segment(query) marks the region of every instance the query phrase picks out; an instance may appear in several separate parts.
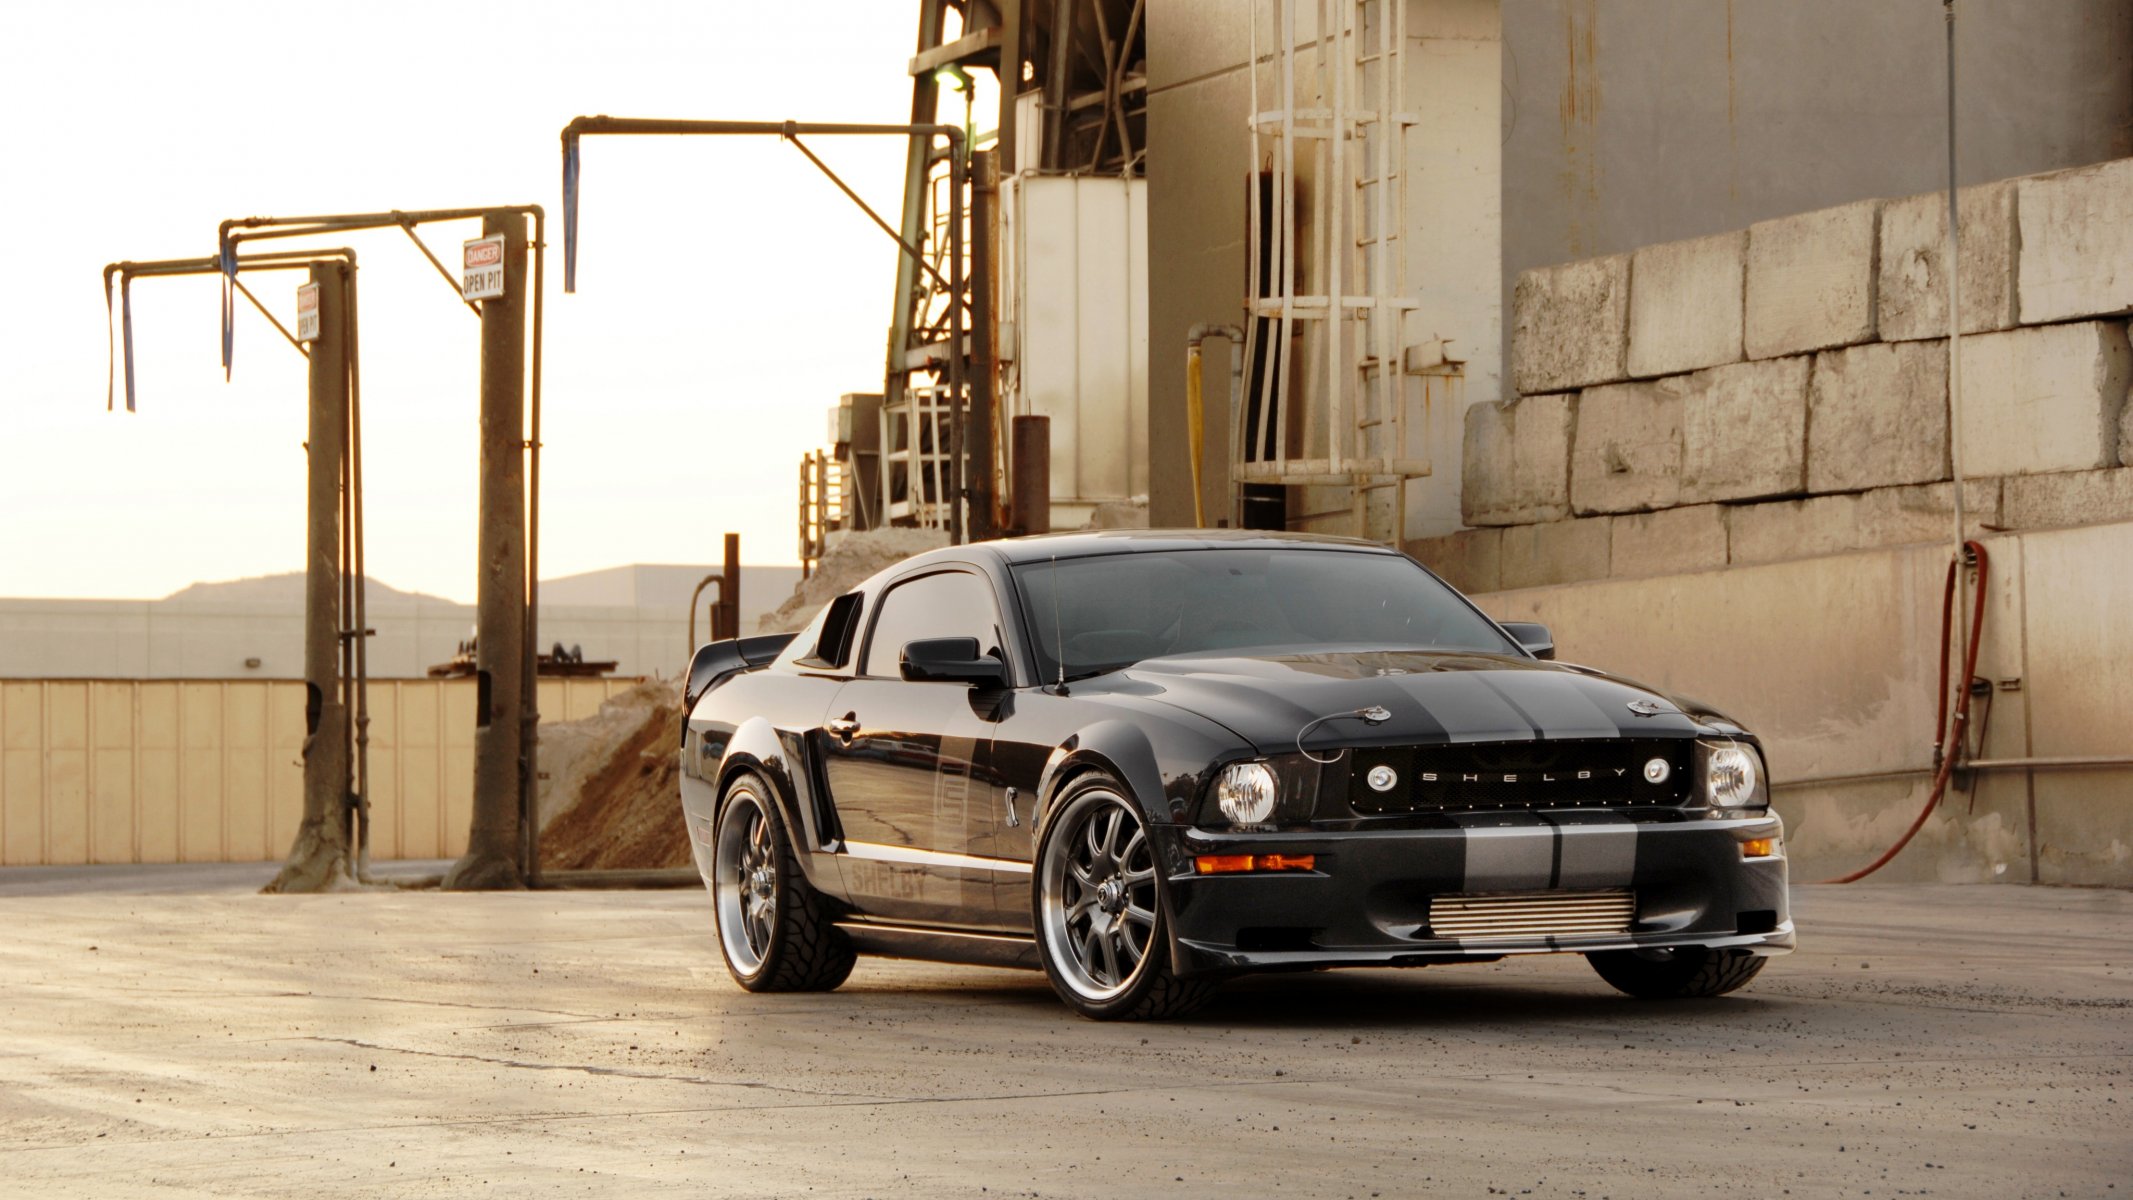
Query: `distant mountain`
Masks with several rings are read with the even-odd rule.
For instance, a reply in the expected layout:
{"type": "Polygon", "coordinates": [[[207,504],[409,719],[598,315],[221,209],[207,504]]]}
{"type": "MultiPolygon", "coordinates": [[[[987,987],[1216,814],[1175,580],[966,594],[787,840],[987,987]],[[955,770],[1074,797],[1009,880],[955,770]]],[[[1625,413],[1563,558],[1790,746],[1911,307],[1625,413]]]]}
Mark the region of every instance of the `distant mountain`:
{"type": "MultiPolygon", "coordinates": [[[[169,595],[156,603],[186,605],[237,605],[262,608],[301,607],[304,601],[305,575],[301,571],[233,580],[196,583],[169,595]]],[[[387,604],[394,606],[421,604],[466,607],[448,599],[422,593],[400,591],[373,578],[368,581],[366,600],[369,605],[387,604]]]]}

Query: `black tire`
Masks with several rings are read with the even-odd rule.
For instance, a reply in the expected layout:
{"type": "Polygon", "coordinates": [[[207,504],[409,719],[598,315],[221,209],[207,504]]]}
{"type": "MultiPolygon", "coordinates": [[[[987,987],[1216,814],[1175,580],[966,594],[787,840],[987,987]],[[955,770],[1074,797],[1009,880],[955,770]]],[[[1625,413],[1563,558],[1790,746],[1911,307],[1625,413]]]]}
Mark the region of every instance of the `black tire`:
{"type": "Polygon", "coordinates": [[[852,971],[857,954],[844,934],[835,927],[829,906],[801,874],[768,783],[757,776],[747,773],[732,780],[722,797],[712,851],[714,908],[722,956],[733,978],[746,990],[757,992],[825,991],[837,988],[852,971]]]}
{"type": "Polygon", "coordinates": [[[1047,822],[1032,875],[1032,913],[1040,960],[1057,995],[1076,1012],[1096,1020],[1161,1020],[1184,1016],[1203,1004],[1217,984],[1213,978],[1181,978],[1171,971],[1162,878],[1143,814],[1125,787],[1104,773],[1088,773],[1071,780],[1047,822]]]}
{"type": "Polygon", "coordinates": [[[1641,1000],[1669,1000],[1709,998],[1727,994],[1747,984],[1762,970],[1767,958],[1740,950],[1687,947],[1664,950],[1626,950],[1589,953],[1586,958],[1601,978],[1621,992],[1641,1000]]]}

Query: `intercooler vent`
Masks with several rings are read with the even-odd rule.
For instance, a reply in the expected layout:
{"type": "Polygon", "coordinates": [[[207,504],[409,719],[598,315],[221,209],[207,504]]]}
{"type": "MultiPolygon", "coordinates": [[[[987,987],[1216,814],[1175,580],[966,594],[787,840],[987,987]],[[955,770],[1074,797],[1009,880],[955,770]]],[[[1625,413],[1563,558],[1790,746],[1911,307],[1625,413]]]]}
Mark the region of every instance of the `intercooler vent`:
{"type": "Polygon", "coordinates": [[[1428,921],[1431,937],[1488,940],[1549,937],[1578,938],[1627,933],[1636,912],[1633,892],[1626,890],[1441,895],[1431,899],[1428,921]]]}

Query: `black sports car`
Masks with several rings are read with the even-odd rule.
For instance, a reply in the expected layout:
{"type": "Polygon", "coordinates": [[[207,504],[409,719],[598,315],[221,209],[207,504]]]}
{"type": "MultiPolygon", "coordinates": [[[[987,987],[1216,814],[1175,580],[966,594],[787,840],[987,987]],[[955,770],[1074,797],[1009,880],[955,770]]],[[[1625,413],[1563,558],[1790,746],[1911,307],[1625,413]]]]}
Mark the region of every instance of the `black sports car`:
{"type": "Polygon", "coordinates": [[[1550,952],[1582,952],[1607,982],[1638,998],[1712,996],[1738,988],[1793,942],[1782,839],[1756,737],[1711,709],[1585,668],[1555,662],[1545,627],[1494,622],[1413,559],[1368,542],[1264,533],[1118,531],[1016,539],[934,550],[901,563],[830,603],[803,633],[717,642],[698,650],[686,686],[681,796],[697,866],[713,896],[722,954],[739,984],[753,991],[834,989],[860,953],[1043,968],[1061,999],[1092,1018],[1158,1018],[1189,1011],[1227,973],[1347,965],[1415,966],[1550,952]]]}

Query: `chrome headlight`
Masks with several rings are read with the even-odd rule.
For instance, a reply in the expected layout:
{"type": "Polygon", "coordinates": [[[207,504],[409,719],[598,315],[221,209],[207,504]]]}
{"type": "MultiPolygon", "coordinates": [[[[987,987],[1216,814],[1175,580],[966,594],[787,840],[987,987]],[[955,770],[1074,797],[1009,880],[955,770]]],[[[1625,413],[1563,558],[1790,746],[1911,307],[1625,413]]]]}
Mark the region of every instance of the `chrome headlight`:
{"type": "Polygon", "coordinates": [[[1760,756],[1751,745],[1729,740],[1698,740],[1697,745],[1697,798],[1711,809],[1714,816],[1732,815],[1743,810],[1767,809],[1769,803],[1768,784],[1760,756]]]}
{"type": "Polygon", "coordinates": [[[1275,778],[1268,766],[1261,762],[1241,762],[1228,765],[1217,778],[1214,790],[1219,809],[1232,824],[1241,826],[1263,823],[1273,814],[1278,794],[1275,778]]]}

